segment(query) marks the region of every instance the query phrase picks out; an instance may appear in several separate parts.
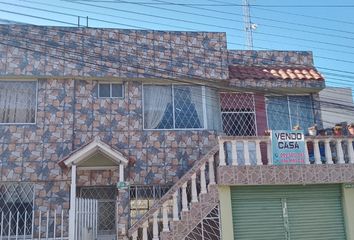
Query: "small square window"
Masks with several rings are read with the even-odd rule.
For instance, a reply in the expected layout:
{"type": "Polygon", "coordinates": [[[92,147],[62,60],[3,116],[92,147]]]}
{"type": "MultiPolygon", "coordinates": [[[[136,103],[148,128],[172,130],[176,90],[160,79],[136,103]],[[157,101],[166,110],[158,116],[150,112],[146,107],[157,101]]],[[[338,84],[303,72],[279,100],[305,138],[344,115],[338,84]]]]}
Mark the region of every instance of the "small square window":
{"type": "Polygon", "coordinates": [[[122,98],[123,96],[123,84],[119,83],[100,83],[99,86],[99,97],[102,98],[122,98]]]}

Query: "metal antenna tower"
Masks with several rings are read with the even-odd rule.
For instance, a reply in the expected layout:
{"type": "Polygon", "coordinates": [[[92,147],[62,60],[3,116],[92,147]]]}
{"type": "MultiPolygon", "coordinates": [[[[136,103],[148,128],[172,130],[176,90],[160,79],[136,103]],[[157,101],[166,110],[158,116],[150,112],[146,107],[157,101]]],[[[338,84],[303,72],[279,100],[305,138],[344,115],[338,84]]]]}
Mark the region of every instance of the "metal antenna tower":
{"type": "Polygon", "coordinates": [[[250,8],[249,0],[242,0],[243,2],[243,7],[244,23],[246,39],[245,46],[247,50],[253,50],[253,35],[252,31],[255,29],[256,25],[251,23],[250,8]]]}

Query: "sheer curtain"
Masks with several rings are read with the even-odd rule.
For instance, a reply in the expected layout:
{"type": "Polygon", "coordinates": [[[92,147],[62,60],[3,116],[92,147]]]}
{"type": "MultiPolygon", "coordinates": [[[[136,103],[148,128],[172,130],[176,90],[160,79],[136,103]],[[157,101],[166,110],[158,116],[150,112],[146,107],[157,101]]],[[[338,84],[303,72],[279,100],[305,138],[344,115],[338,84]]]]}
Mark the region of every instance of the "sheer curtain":
{"type": "Polygon", "coordinates": [[[206,92],[206,96],[207,120],[208,130],[222,131],[221,124],[221,110],[219,98],[219,94],[214,90],[210,88],[206,87],[205,88],[206,92]]]}
{"type": "Polygon", "coordinates": [[[200,86],[188,86],[189,90],[190,88],[191,98],[192,105],[193,103],[196,110],[200,125],[200,129],[204,127],[203,108],[202,89],[200,86]]]}
{"type": "Polygon", "coordinates": [[[171,86],[145,85],[144,86],[144,123],[146,129],[156,129],[159,124],[164,116],[165,111],[168,105],[172,103],[171,86]]]}
{"type": "Polygon", "coordinates": [[[36,93],[36,82],[28,81],[10,81],[0,81],[0,123],[34,123],[35,121],[36,93]]]}

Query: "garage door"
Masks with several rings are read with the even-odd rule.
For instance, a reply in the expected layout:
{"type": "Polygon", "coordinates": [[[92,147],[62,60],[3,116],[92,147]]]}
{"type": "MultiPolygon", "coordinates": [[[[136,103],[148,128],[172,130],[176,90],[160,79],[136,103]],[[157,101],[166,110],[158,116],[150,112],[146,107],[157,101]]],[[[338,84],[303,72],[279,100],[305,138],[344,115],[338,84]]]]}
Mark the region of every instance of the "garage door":
{"type": "Polygon", "coordinates": [[[340,185],[311,185],[307,186],[287,186],[231,187],[232,208],[234,232],[235,239],[240,240],[308,240],[321,240],[325,239],[336,240],[341,240],[345,239],[344,219],[342,210],[341,191],[340,185]]]}

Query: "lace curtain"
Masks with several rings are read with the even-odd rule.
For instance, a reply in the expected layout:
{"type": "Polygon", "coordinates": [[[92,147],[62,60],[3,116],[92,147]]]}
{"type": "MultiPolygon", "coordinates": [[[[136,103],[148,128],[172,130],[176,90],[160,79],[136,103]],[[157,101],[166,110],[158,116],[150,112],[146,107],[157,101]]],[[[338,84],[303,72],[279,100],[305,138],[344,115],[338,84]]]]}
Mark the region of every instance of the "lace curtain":
{"type": "Polygon", "coordinates": [[[36,93],[36,82],[30,81],[0,81],[0,123],[34,123],[35,121],[36,93]]]}
{"type": "Polygon", "coordinates": [[[144,120],[146,129],[156,129],[163,118],[166,110],[167,106],[172,103],[171,86],[144,85],[144,120]]]}

